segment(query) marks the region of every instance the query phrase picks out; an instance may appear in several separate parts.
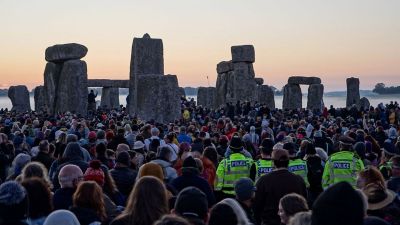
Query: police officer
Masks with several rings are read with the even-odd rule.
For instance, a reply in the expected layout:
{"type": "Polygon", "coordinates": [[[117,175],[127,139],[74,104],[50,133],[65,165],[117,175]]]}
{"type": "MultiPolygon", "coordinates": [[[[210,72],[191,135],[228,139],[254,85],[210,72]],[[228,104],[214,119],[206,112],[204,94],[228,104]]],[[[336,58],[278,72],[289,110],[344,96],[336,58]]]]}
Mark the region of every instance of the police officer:
{"type": "Polygon", "coordinates": [[[273,162],[271,158],[272,150],[273,150],[274,142],[271,138],[266,138],[262,140],[260,147],[261,157],[259,160],[255,161],[251,168],[250,174],[250,178],[254,181],[256,182],[262,175],[270,173],[274,169],[273,162]]]}
{"type": "Polygon", "coordinates": [[[308,171],[306,161],[305,161],[300,158],[296,157],[296,155],[297,153],[295,144],[291,142],[290,142],[283,144],[283,149],[287,150],[289,154],[290,159],[288,167],[288,170],[293,173],[302,177],[305,183],[307,188],[309,187],[308,176],[308,171]]]}
{"type": "Polygon", "coordinates": [[[354,187],[356,187],[357,175],[360,171],[364,169],[364,164],[360,157],[356,153],[352,151],[352,147],[353,139],[346,136],[339,137],[339,145],[340,151],[333,154],[329,157],[325,165],[322,180],[322,185],[324,189],[336,183],[344,181],[350,183],[354,187]]]}
{"type": "Polygon", "coordinates": [[[241,153],[243,149],[242,140],[236,132],[232,137],[230,143],[229,148],[232,152],[229,157],[222,160],[219,164],[216,172],[217,178],[217,183],[215,186],[215,191],[220,191],[219,196],[216,198],[221,199],[229,197],[234,197],[235,194],[234,187],[235,182],[241,178],[245,177],[249,178],[250,174],[250,169],[253,163],[252,159],[245,156],[241,153]]]}

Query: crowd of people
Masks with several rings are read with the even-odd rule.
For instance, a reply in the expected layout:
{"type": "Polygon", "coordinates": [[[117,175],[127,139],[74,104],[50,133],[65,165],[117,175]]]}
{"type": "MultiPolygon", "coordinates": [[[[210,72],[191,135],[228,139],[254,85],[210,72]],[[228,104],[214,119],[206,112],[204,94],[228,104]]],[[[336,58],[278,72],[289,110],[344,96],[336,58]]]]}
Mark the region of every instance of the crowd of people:
{"type": "Polygon", "coordinates": [[[332,106],[321,111],[272,109],[260,104],[241,103],[229,104],[216,110],[208,109],[182,98],[182,118],[165,124],[154,121],[142,121],[136,117],[130,117],[124,107],[113,110],[98,110],[85,117],[68,112],[51,116],[43,112],[30,112],[19,114],[4,110],[0,111],[0,225],[92,225],[99,224],[122,225],[278,225],[323,225],[400,224],[400,108],[397,102],[361,110],[356,107],[336,109],[332,106]]]}

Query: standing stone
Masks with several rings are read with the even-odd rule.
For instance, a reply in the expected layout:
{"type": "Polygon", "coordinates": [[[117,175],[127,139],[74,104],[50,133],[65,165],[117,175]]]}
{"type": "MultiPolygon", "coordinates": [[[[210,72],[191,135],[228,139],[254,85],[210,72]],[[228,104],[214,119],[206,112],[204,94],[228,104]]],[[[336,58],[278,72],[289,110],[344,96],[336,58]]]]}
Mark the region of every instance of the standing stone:
{"type": "Polygon", "coordinates": [[[102,89],[101,102],[100,107],[104,109],[114,109],[119,108],[120,105],[119,100],[119,88],[103,87],[102,89]]]}
{"type": "Polygon", "coordinates": [[[231,61],[221,61],[221,62],[217,64],[217,73],[220,74],[228,72],[233,70],[233,65],[231,61]]]}
{"type": "Polygon", "coordinates": [[[54,114],[55,110],[55,104],[57,97],[56,95],[59,82],[60,73],[62,68],[62,64],[58,64],[50,62],[46,64],[46,65],[44,73],[44,87],[45,103],[48,109],[48,113],[53,114],[54,114]]]}
{"type": "Polygon", "coordinates": [[[307,109],[314,111],[317,110],[321,112],[324,106],[323,100],[324,86],[321,84],[311,84],[310,86],[309,84],[308,92],[307,109]]]}
{"type": "Polygon", "coordinates": [[[135,90],[136,88],[136,93],[134,101],[135,105],[133,108],[138,117],[145,121],[148,121],[153,119],[158,122],[165,123],[173,121],[180,118],[181,112],[180,98],[177,94],[178,87],[178,81],[175,75],[149,75],[138,75],[135,90]]]}
{"type": "Polygon", "coordinates": [[[209,109],[215,108],[214,107],[214,103],[216,91],[216,88],[214,87],[200,87],[198,88],[197,99],[197,105],[200,105],[209,109]]]}
{"type": "Polygon", "coordinates": [[[131,115],[134,110],[133,106],[137,103],[134,102],[135,87],[136,79],[137,75],[152,74],[157,74],[164,75],[163,45],[162,39],[152,39],[147,33],[141,38],[134,38],[133,40],[131,56],[130,71],[129,100],[128,105],[131,115]]]}
{"type": "Polygon", "coordinates": [[[346,79],[347,88],[347,92],[346,107],[349,108],[353,106],[354,105],[359,106],[360,101],[359,84],[359,79],[357,78],[352,77],[346,79]]]}
{"type": "Polygon", "coordinates": [[[18,113],[22,113],[26,112],[31,111],[30,102],[29,92],[26,86],[22,85],[17,85],[19,86],[11,86],[8,91],[8,96],[10,99],[12,103],[12,107],[11,111],[14,111],[18,113]]]}
{"type": "Polygon", "coordinates": [[[261,104],[265,105],[270,109],[275,109],[274,93],[271,87],[267,85],[258,85],[257,88],[258,102],[261,104]]]}
{"type": "Polygon", "coordinates": [[[257,85],[255,80],[255,76],[252,64],[241,62],[233,64],[234,68],[232,77],[229,79],[233,79],[233,88],[230,90],[228,85],[227,94],[233,96],[231,100],[232,102],[241,101],[241,102],[248,101],[252,102],[256,101],[256,87],[257,85]]]}
{"type": "Polygon", "coordinates": [[[46,61],[51,62],[61,62],[69,60],[77,59],[81,59],[82,58],[87,54],[88,50],[86,47],[80,44],[74,43],[68,43],[70,44],[65,44],[55,45],[47,48],[45,52],[45,57],[46,61]]]}
{"type": "Polygon", "coordinates": [[[264,81],[263,78],[255,78],[255,81],[257,85],[263,85],[264,81]]]}
{"type": "Polygon", "coordinates": [[[223,105],[225,104],[226,99],[227,81],[228,74],[226,73],[221,73],[223,74],[218,74],[216,84],[216,90],[215,103],[215,107],[218,108],[223,105]]]}
{"type": "Polygon", "coordinates": [[[251,63],[255,62],[255,53],[254,46],[252,45],[243,45],[239,46],[233,46],[231,47],[232,61],[233,63],[238,62],[246,62],[251,63]]]}
{"type": "Polygon", "coordinates": [[[359,105],[361,110],[369,110],[370,106],[370,103],[368,99],[369,98],[363,97],[360,99],[360,101],[359,105]]]}
{"type": "Polygon", "coordinates": [[[179,97],[183,97],[186,98],[186,96],[185,89],[183,87],[179,87],[178,92],[179,97]]]}
{"type": "Polygon", "coordinates": [[[282,103],[283,109],[287,109],[291,110],[294,109],[298,109],[302,108],[302,94],[301,90],[300,85],[296,84],[286,84],[283,89],[284,94],[283,99],[283,105],[282,103]]]}
{"type": "Polygon", "coordinates": [[[44,86],[36,86],[34,90],[34,97],[35,111],[41,112],[48,111],[46,103],[45,91],[44,86]]]}
{"type": "Polygon", "coordinates": [[[56,92],[56,102],[55,113],[60,112],[64,112],[68,111],[72,112],[86,116],[87,112],[88,98],[88,90],[87,71],[87,67],[86,62],[79,60],[72,60],[64,62],[60,75],[58,85],[56,92]]]}

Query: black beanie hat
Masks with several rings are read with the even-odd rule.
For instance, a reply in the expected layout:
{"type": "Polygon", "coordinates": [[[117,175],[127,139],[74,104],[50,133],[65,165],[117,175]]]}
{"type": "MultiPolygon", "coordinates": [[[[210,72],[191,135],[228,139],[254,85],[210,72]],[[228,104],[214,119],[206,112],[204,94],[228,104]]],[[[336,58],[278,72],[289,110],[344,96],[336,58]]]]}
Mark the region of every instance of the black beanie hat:
{"type": "Polygon", "coordinates": [[[181,216],[184,217],[192,218],[203,219],[207,216],[208,210],[208,201],[206,196],[202,191],[197,188],[191,186],[183,189],[178,195],[175,202],[174,208],[176,213],[181,216]]]}
{"type": "Polygon", "coordinates": [[[240,152],[242,150],[242,146],[243,147],[241,138],[237,135],[233,135],[235,136],[232,136],[229,147],[232,151],[236,152],[240,152]]]}
{"type": "Polygon", "coordinates": [[[311,225],[363,225],[364,209],[363,202],[359,193],[357,193],[354,189],[349,183],[345,182],[341,182],[332,186],[326,190],[318,197],[313,206],[312,211],[312,221],[311,225]]]}

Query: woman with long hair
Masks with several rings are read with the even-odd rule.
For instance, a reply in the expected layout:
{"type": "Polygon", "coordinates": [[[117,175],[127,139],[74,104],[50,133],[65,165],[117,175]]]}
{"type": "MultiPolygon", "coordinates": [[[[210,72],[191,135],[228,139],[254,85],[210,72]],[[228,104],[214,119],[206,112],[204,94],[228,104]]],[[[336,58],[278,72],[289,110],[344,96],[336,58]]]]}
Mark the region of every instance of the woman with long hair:
{"type": "Polygon", "coordinates": [[[279,209],[278,214],[280,217],[282,225],[283,224],[289,224],[290,219],[297,213],[301,212],[305,212],[309,211],[309,210],[306,199],[302,196],[298,194],[294,193],[292,193],[286,195],[280,199],[279,204],[279,209]]]}
{"type": "Polygon", "coordinates": [[[78,187],[73,196],[73,206],[70,210],[75,214],[79,221],[81,225],[88,225],[94,222],[102,222],[106,220],[106,215],[103,197],[102,189],[96,182],[92,181],[84,181],[79,184],[78,187]]]}
{"type": "Polygon", "coordinates": [[[168,214],[168,205],[166,191],[164,184],[157,178],[148,176],[144,176],[137,181],[128,199],[128,202],[126,207],[122,214],[112,221],[111,225],[152,225],[156,221],[160,219],[163,215],[168,214]]]}

